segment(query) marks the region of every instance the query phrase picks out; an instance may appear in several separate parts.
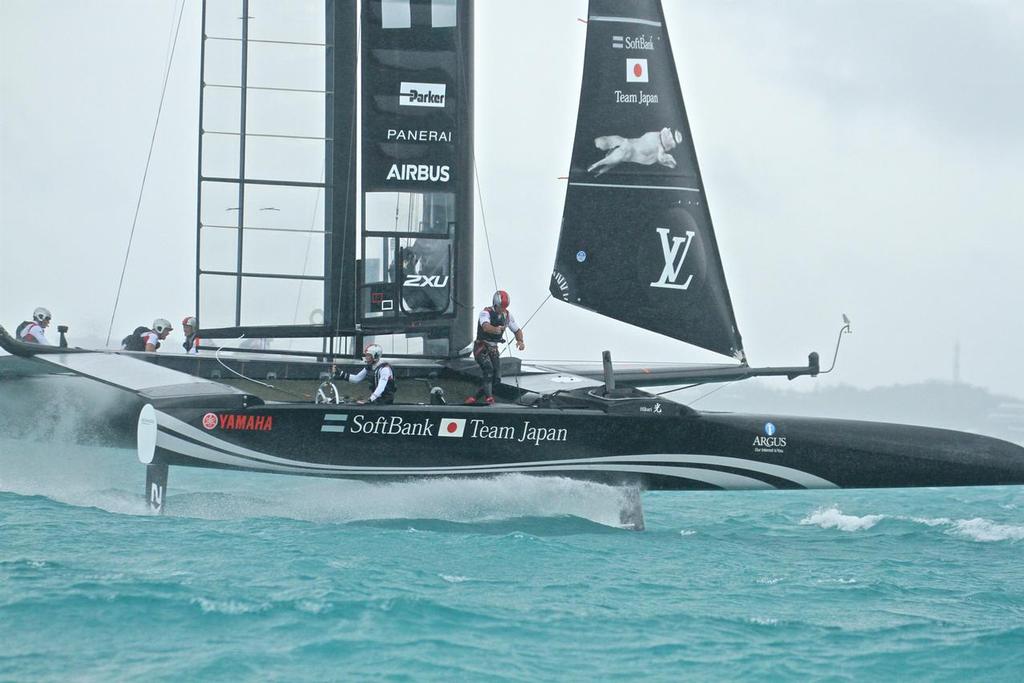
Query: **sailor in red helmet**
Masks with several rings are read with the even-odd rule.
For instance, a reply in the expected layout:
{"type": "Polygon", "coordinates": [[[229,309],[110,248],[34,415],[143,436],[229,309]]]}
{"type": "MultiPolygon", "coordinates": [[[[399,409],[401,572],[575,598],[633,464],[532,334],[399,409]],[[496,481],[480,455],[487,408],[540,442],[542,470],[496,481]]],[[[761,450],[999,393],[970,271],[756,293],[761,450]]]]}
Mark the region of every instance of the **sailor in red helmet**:
{"type": "Polygon", "coordinates": [[[511,331],[514,335],[517,347],[520,351],[525,350],[523,332],[508,309],[510,302],[509,294],[503,290],[499,290],[494,293],[491,306],[483,309],[478,319],[477,337],[473,349],[473,354],[482,371],[482,384],[476,395],[466,399],[465,404],[470,405],[482,402],[489,405],[494,403],[493,386],[501,380],[499,343],[503,342],[506,329],[511,331]]]}

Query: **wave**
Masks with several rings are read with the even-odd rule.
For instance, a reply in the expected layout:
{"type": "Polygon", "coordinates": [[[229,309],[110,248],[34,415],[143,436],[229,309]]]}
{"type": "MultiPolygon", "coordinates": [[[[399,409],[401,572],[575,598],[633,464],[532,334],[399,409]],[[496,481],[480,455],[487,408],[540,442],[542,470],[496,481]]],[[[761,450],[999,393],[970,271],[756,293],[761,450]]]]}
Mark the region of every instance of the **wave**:
{"type": "Polygon", "coordinates": [[[848,532],[864,530],[872,528],[886,516],[882,515],[871,515],[861,516],[845,515],[835,505],[825,508],[820,508],[800,521],[800,525],[816,525],[826,529],[833,528],[848,532]]]}
{"type": "Polygon", "coordinates": [[[944,533],[948,535],[962,537],[978,542],[1018,541],[1024,540],[1024,525],[1003,524],[982,518],[962,519],[956,520],[944,517],[936,518],[878,514],[860,516],[844,514],[836,505],[819,508],[799,521],[799,525],[815,525],[825,529],[836,529],[846,532],[869,530],[884,520],[889,520],[920,525],[930,528],[942,528],[944,533]]]}
{"type": "Polygon", "coordinates": [[[965,536],[979,542],[1012,541],[1024,540],[1024,525],[1004,525],[980,518],[975,518],[968,520],[960,520],[953,523],[952,533],[965,536]]]}
{"type": "Polygon", "coordinates": [[[271,605],[267,603],[255,603],[232,599],[224,599],[220,600],[201,597],[191,599],[191,604],[198,606],[203,613],[208,614],[238,615],[265,612],[271,608],[271,605]]]}

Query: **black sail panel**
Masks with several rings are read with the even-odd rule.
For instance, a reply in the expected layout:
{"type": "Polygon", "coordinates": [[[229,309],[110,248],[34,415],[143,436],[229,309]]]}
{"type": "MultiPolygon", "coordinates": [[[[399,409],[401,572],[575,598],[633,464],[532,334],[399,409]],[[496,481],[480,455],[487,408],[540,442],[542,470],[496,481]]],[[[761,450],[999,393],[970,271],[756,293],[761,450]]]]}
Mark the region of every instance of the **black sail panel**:
{"type": "Polygon", "coordinates": [[[470,0],[362,0],[362,229],[360,279],[357,306],[359,324],[366,333],[420,335],[433,353],[451,356],[470,343],[472,308],[472,11],[470,0]]]}
{"type": "Polygon", "coordinates": [[[716,242],[660,2],[656,0],[591,0],[581,98],[562,225],[550,288],[552,295],[569,303],[744,361],[744,354],[716,242]]]}
{"type": "Polygon", "coordinates": [[[330,140],[325,149],[325,177],[329,181],[325,190],[326,224],[331,235],[331,243],[325,270],[328,276],[326,291],[325,322],[333,334],[342,336],[355,331],[354,292],[356,288],[356,175],[357,113],[356,109],[357,63],[356,0],[327,0],[327,44],[334,47],[327,55],[326,84],[327,97],[325,109],[330,140]]]}

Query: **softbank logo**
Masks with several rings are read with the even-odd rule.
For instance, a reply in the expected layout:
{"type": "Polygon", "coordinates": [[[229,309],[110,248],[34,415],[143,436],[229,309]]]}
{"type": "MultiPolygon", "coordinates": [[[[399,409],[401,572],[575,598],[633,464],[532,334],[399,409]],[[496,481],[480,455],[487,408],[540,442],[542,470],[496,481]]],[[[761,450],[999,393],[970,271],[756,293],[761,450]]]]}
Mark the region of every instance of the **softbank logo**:
{"type": "Polygon", "coordinates": [[[684,237],[672,236],[670,241],[670,230],[666,228],[657,228],[656,231],[660,237],[664,260],[664,266],[659,279],[649,285],[653,287],[687,290],[694,275],[689,275],[684,283],[679,284],[678,279],[695,236],[695,232],[687,230],[684,237]]]}

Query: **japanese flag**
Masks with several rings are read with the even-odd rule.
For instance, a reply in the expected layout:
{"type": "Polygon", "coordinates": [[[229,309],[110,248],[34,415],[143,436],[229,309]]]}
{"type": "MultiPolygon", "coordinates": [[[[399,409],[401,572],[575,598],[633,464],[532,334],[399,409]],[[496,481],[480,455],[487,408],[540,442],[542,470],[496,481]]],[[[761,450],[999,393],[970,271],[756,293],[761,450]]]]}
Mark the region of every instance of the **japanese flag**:
{"type": "Polygon", "coordinates": [[[640,82],[645,83],[649,82],[648,73],[648,68],[647,59],[626,59],[626,82],[640,82]]]}
{"type": "Polygon", "coordinates": [[[443,437],[462,437],[464,434],[466,419],[455,419],[445,418],[441,420],[438,432],[438,436],[443,437]]]}

